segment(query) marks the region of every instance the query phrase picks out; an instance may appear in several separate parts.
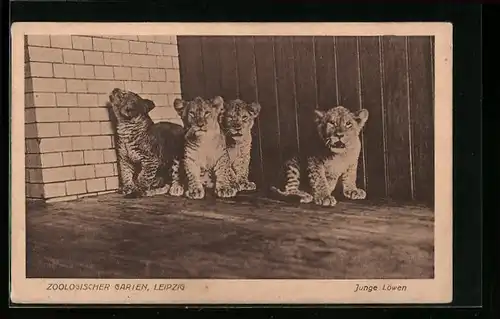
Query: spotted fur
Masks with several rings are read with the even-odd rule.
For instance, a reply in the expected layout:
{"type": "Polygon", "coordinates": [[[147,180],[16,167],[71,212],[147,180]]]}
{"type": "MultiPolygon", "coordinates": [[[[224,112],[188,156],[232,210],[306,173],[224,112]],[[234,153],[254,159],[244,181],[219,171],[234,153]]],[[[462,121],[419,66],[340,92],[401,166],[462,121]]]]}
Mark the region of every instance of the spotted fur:
{"type": "Polygon", "coordinates": [[[136,93],[115,88],[111,93],[109,97],[116,128],[116,141],[119,170],[119,176],[121,180],[121,192],[127,197],[154,196],[152,195],[167,193],[170,189],[170,181],[177,182],[179,178],[179,168],[183,147],[183,127],[177,124],[168,122],[153,123],[148,113],[156,106],[151,100],[141,98],[136,93]]]}
{"type": "Polygon", "coordinates": [[[185,194],[188,198],[197,199],[202,199],[205,195],[205,190],[202,176],[207,175],[213,180],[215,195],[222,198],[234,197],[238,190],[235,175],[232,169],[224,135],[219,124],[219,117],[223,109],[224,101],[222,97],[218,96],[210,100],[205,100],[199,97],[189,101],[178,99],[174,100],[174,107],[183,121],[185,130],[185,144],[183,162],[183,166],[187,180],[187,189],[185,194]]]}
{"type": "Polygon", "coordinates": [[[340,178],[342,184],[344,196],[350,199],[363,199],[367,196],[364,190],[356,186],[356,182],[358,162],[361,146],[359,135],[368,118],[368,111],[364,109],[355,112],[351,112],[342,106],[338,106],[325,111],[315,110],[315,131],[314,138],[304,147],[307,177],[311,191],[311,194],[300,189],[301,168],[298,156],[291,157],[285,164],[285,172],[286,176],[284,190],[273,187],[273,191],[283,196],[298,196],[302,203],[313,202],[318,205],[325,206],[334,206],[337,202],[332,194],[340,178]]]}
{"type": "Polygon", "coordinates": [[[236,180],[240,191],[251,191],[256,189],[256,184],[248,179],[251,156],[252,138],[252,128],[256,119],[260,112],[261,108],[260,104],[254,102],[250,104],[238,99],[224,103],[224,110],[220,118],[221,125],[226,137],[226,142],[232,167],[236,175],[236,180]]]}

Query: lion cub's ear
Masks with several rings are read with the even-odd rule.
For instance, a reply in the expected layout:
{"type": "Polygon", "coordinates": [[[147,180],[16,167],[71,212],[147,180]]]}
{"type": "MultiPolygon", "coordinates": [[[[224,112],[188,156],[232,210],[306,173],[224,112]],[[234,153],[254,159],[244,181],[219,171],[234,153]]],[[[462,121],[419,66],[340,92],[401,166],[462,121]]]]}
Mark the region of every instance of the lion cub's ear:
{"type": "Polygon", "coordinates": [[[173,103],[174,108],[179,116],[182,118],[183,117],[183,113],[185,108],[185,103],[182,99],[176,98],[173,103]]]}
{"type": "Polygon", "coordinates": [[[145,110],[146,115],[148,113],[153,109],[155,108],[155,105],[153,101],[148,99],[143,99],[143,103],[145,110]]]}
{"type": "Polygon", "coordinates": [[[255,118],[260,114],[261,109],[261,105],[257,102],[254,102],[250,104],[247,104],[247,109],[251,116],[255,118]]]}
{"type": "Polygon", "coordinates": [[[315,123],[317,123],[321,122],[321,121],[324,117],[325,116],[325,112],[323,111],[318,110],[314,110],[314,119],[315,123]]]}
{"type": "Polygon", "coordinates": [[[359,128],[362,128],[365,124],[369,116],[369,114],[368,110],[364,109],[363,109],[356,111],[354,114],[356,121],[358,122],[359,128]]]}
{"type": "Polygon", "coordinates": [[[210,101],[214,108],[216,108],[217,113],[219,113],[223,110],[224,106],[224,99],[220,96],[216,96],[210,101]]]}

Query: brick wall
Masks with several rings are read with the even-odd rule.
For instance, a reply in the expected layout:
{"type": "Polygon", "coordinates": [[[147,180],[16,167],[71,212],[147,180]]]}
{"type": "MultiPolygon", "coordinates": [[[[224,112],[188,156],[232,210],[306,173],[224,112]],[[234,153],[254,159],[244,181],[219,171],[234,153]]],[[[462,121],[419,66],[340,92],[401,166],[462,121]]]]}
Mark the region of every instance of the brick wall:
{"type": "Polygon", "coordinates": [[[173,100],[180,96],[180,80],[176,36],[104,36],[26,35],[25,92],[26,191],[27,199],[44,199],[48,202],[72,199],[116,191],[118,185],[116,156],[112,129],[106,105],[110,91],[116,87],[133,91],[155,102],[156,107],[150,114],[154,121],[165,120],[181,123],[172,106],[173,100]]]}

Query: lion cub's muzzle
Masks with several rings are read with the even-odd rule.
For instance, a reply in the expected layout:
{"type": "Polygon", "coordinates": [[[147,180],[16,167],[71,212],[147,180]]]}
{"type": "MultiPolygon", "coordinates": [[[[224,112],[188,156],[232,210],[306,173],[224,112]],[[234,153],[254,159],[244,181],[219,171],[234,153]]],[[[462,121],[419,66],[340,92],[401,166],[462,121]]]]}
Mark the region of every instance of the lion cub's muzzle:
{"type": "Polygon", "coordinates": [[[325,143],[328,148],[333,151],[335,150],[344,149],[346,148],[346,146],[344,142],[342,142],[340,138],[335,136],[334,136],[327,138],[326,143],[325,143]]]}

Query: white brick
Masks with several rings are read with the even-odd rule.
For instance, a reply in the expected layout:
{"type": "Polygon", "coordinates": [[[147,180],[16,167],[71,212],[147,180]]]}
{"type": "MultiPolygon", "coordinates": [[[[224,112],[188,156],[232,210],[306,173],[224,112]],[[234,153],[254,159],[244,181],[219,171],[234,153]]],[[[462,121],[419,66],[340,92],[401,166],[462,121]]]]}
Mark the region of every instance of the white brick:
{"type": "Polygon", "coordinates": [[[125,89],[136,93],[139,94],[142,92],[142,85],[140,81],[125,81],[125,89]]]}
{"type": "Polygon", "coordinates": [[[112,176],[114,175],[113,164],[109,163],[105,164],[99,164],[95,165],[96,177],[107,177],[112,176]]]}
{"type": "Polygon", "coordinates": [[[104,157],[104,162],[107,163],[116,162],[117,160],[116,151],[113,149],[108,149],[110,150],[105,150],[103,151],[104,157]]]}
{"type": "Polygon", "coordinates": [[[130,67],[114,67],[114,78],[117,80],[132,80],[131,69],[130,67]]]}
{"type": "Polygon", "coordinates": [[[130,47],[130,52],[132,53],[143,54],[147,53],[147,50],[146,43],[142,42],[138,42],[132,41],[129,43],[130,47]]]}
{"type": "Polygon", "coordinates": [[[81,125],[81,133],[83,136],[96,135],[100,135],[101,130],[100,127],[100,123],[98,122],[82,122],[81,125]]]}
{"type": "Polygon", "coordinates": [[[94,165],[86,165],[82,166],[78,166],[74,168],[75,170],[75,175],[76,179],[84,179],[95,178],[95,172],[94,165]]]}
{"type": "Polygon", "coordinates": [[[180,74],[178,70],[171,69],[167,69],[169,70],[166,70],[167,76],[167,81],[172,82],[180,82],[180,74]]]}
{"type": "Polygon", "coordinates": [[[86,181],[87,185],[87,191],[90,192],[94,192],[106,190],[105,178],[100,178],[99,179],[95,179],[89,180],[86,181]]]}
{"type": "Polygon", "coordinates": [[[29,65],[29,69],[30,69],[29,75],[33,77],[53,77],[54,75],[52,68],[52,63],[31,62],[29,65]]]}
{"type": "Polygon", "coordinates": [[[56,106],[56,97],[55,93],[45,93],[37,92],[35,93],[26,93],[25,95],[26,99],[25,102],[27,107],[51,107],[56,106]]]}
{"type": "Polygon", "coordinates": [[[28,47],[28,51],[29,61],[44,62],[63,62],[63,57],[61,49],[50,48],[34,47],[28,47]]]}
{"type": "Polygon", "coordinates": [[[91,151],[84,151],[84,156],[85,164],[99,164],[104,163],[104,159],[103,152],[102,150],[93,150],[91,151]]]}
{"type": "Polygon", "coordinates": [[[31,79],[32,83],[32,91],[35,92],[66,92],[66,83],[64,79],[46,78],[33,78],[31,79]]]}
{"type": "Polygon", "coordinates": [[[86,108],[82,107],[80,108],[70,108],[69,111],[69,121],[74,122],[78,122],[83,121],[81,122],[89,121],[90,119],[90,115],[89,108],[86,108]]]}
{"type": "Polygon", "coordinates": [[[94,71],[94,67],[89,65],[75,65],[75,77],[78,78],[91,79],[95,78],[94,71]]]}
{"type": "Polygon", "coordinates": [[[98,103],[97,94],[93,94],[89,93],[90,94],[85,94],[79,93],[78,95],[77,93],[77,98],[78,106],[83,107],[97,107],[98,105],[98,103]]]}
{"type": "Polygon", "coordinates": [[[111,51],[111,41],[108,39],[93,38],[93,49],[99,51],[111,51]]]}
{"type": "Polygon", "coordinates": [[[73,93],[57,93],[56,95],[55,93],[56,102],[57,106],[62,107],[66,107],[77,106],[77,95],[73,93]]]}
{"type": "Polygon", "coordinates": [[[108,108],[93,108],[91,109],[90,110],[90,120],[93,121],[108,121],[110,120],[108,108]]]}
{"type": "Polygon", "coordinates": [[[85,136],[81,136],[77,137],[72,137],[71,140],[72,149],[75,150],[91,150],[92,148],[92,141],[91,137],[85,136]]]}
{"type": "Polygon", "coordinates": [[[147,42],[147,50],[148,54],[153,55],[162,55],[162,45],[157,43],[153,43],[149,42],[148,44],[147,42]]]}
{"type": "Polygon", "coordinates": [[[166,75],[165,70],[161,69],[151,69],[149,70],[150,74],[150,77],[151,81],[165,81],[166,79],[166,75]]]}
{"type": "Polygon", "coordinates": [[[114,134],[114,129],[111,122],[110,121],[106,121],[104,122],[100,122],[101,134],[114,134]]]}
{"type": "Polygon", "coordinates": [[[157,59],[157,66],[161,68],[173,68],[173,66],[172,57],[164,56],[158,56],[157,59]]]}
{"type": "MultiPolygon", "coordinates": [[[[83,64],[84,60],[83,51],[77,50],[62,49],[62,54],[64,62],[64,63],[68,63],[83,64]]],[[[61,61],[54,61],[57,62],[63,62],[61,61]]]]}
{"type": "Polygon", "coordinates": [[[60,123],[60,132],[61,136],[77,136],[81,135],[81,127],[80,123],[74,122],[70,122],[68,123],[60,123]]]}
{"type": "Polygon", "coordinates": [[[83,151],[74,151],[70,152],[64,152],[62,153],[63,157],[63,164],[66,165],[80,165],[84,164],[84,162],[83,151]]]}
{"type": "Polygon", "coordinates": [[[83,80],[72,80],[68,79],[67,81],[66,79],[67,91],[68,92],[87,92],[87,86],[85,81],[83,80]]]}
{"type": "Polygon", "coordinates": [[[94,71],[96,80],[97,79],[112,79],[114,78],[113,67],[107,66],[95,66],[94,71]]]}
{"type": "Polygon", "coordinates": [[[71,49],[72,47],[72,43],[71,36],[69,35],[51,35],[50,38],[50,46],[56,48],[67,48],[71,49]]]}
{"type": "Polygon", "coordinates": [[[36,117],[36,121],[39,122],[64,122],[69,120],[69,116],[68,109],[66,108],[37,108],[39,109],[35,109],[36,117]]]}
{"type": "Polygon", "coordinates": [[[112,41],[111,39],[111,48],[113,52],[129,53],[130,51],[129,46],[129,42],[126,40],[117,40],[113,39],[112,41]]]}
{"type": "Polygon", "coordinates": [[[66,182],[66,193],[69,195],[81,194],[86,193],[86,182],[82,180],[78,181],[72,181],[66,182]]]}
{"type": "Polygon", "coordinates": [[[132,79],[135,80],[144,81],[148,81],[149,79],[150,73],[149,75],[149,70],[145,68],[132,68],[132,79]]]}
{"type": "Polygon", "coordinates": [[[71,167],[55,167],[53,168],[46,168],[42,169],[42,171],[43,181],[46,183],[64,181],[72,180],[75,178],[74,169],[71,167]]]}
{"type": "Polygon", "coordinates": [[[74,49],[87,50],[92,50],[92,38],[88,37],[80,36],[72,36],[72,44],[74,49]]]}
{"type": "Polygon", "coordinates": [[[142,85],[142,92],[145,93],[159,93],[158,84],[159,83],[153,82],[143,82],[142,85]]]}
{"type": "Polygon", "coordinates": [[[105,65],[119,66],[123,65],[122,58],[122,54],[118,53],[105,52],[104,55],[104,61],[105,65]]]}
{"type": "MultiPolygon", "coordinates": [[[[32,136],[35,137],[41,138],[48,137],[58,137],[59,135],[59,128],[57,123],[37,123],[35,124],[36,136],[32,136]]],[[[29,138],[28,136],[25,137],[29,138]]]]}
{"type": "Polygon", "coordinates": [[[54,74],[55,77],[60,78],[74,78],[75,76],[75,69],[74,65],[68,64],[53,64],[54,74]]]}
{"type": "Polygon", "coordinates": [[[94,150],[103,149],[110,149],[112,146],[111,140],[111,136],[107,135],[109,136],[93,136],[92,138],[93,148],[94,150]]]}
{"type": "Polygon", "coordinates": [[[52,183],[43,185],[44,191],[44,198],[48,198],[61,196],[65,196],[66,194],[66,186],[64,182],[62,183],[52,183]]]}
{"type": "Polygon", "coordinates": [[[60,152],[64,151],[68,151],[72,149],[71,142],[71,138],[67,137],[60,137],[56,138],[44,138],[40,139],[39,148],[41,153],[60,152]]]}
{"type": "Polygon", "coordinates": [[[109,190],[113,190],[118,189],[119,185],[119,181],[117,176],[113,176],[111,177],[106,177],[106,189],[109,190]]]}
{"type": "Polygon", "coordinates": [[[25,123],[34,123],[36,121],[35,110],[34,108],[27,108],[26,110],[25,108],[25,113],[24,115],[25,119],[25,123]]]}
{"type": "Polygon", "coordinates": [[[60,153],[47,153],[43,154],[39,154],[41,163],[41,167],[47,168],[50,167],[58,167],[62,166],[62,154],[60,153]]]}
{"type": "Polygon", "coordinates": [[[28,45],[40,46],[49,47],[50,45],[50,39],[48,35],[32,35],[32,34],[26,36],[28,45]]]}
{"type": "Polygon", "coordinates": [[[85,64],[99,65],[103,65],[104,63],[104,57],[102,52],[84,51],[84,58],[85,64]]]}
{"type": "Polygon", "coordinates": [[[177,45],[173,44],[163,44],[162,46],[163,54],[167,56],[178,56],[178,52],[177,45]]]}

